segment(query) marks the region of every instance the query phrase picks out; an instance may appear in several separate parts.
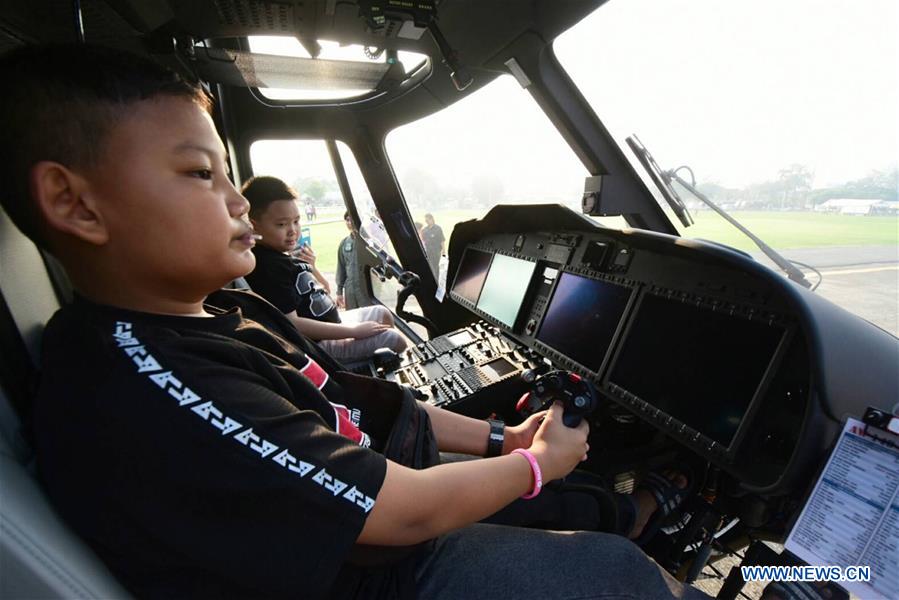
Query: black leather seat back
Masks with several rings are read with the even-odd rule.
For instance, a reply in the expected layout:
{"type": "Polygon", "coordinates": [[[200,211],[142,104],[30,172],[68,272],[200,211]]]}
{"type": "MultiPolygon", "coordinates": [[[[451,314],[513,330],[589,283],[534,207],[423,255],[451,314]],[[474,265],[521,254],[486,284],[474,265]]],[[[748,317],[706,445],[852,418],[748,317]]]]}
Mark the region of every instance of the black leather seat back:
{"type": "Polygon", "coordinates": [[[58,516],[34,476],[31,466],[32,454],[20,415],[27,414],[32,375],[39,363],[41,337],[45,323],[60,306],[57,294],[39,250],[15,228],[5,213],[0,209],[0,318],[4,322],[0,329],[0,357],[2,380],[0,384],[0,598],[129,598],[128,594],[91,550],[78,538],[58,516]]]}

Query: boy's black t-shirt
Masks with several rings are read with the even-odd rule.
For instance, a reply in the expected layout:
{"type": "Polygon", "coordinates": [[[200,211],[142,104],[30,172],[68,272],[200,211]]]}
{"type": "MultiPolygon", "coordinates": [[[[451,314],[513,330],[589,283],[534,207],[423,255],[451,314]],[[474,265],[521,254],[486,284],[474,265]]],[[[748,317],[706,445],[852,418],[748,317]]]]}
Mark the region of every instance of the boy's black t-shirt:
{"type": "Polygon", "coordinates": [[[253,271],[245,277],[252,290],[270,302],[285,314],[296,311],[298,316],[323,321],[337,323],[341,322],[337,306],[314,276],[310,264],[257,243],[252,250],[256,258],[256,266],[253,271]]]}
{"type": "Polygon", "coordinates": [[[222,291],[211,297],[217,307],[212,318],[152,315],[97,305],[82,299],[60,310],[48,324],[43,342],[42,379],[34,410],[39,474],[57,508],[132,591],[143,597],[342,597],[347,584],[334,580],[370,513],[386,473],[386,459],[368,447],[380,450],[392,423],[378,407],[367,406],[365,398],[345,398],[335,378],[300,349],[306,344],[287,319],[272,306],[250,293],[222,291]]]}

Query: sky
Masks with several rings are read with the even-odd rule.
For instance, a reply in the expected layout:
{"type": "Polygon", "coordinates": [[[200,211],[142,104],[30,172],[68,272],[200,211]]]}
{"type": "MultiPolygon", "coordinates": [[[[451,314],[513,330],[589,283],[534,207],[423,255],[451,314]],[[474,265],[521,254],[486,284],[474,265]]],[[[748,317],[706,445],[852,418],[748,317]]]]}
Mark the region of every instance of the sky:
{"type": "MultiPolygon", "coordinates": [[[[814,186],[821,187],[863,177],[875,169],[890,169],[899,162],[899,0],[612,0],[556,40],[554,47],[559,59],[617,141],[635,132],[664,169],[688,163],[700,180],[736,187],[777,178],[778,171],[798,162],[815,173],[814,186]]],[[[474,178],[487,173],[501,179],[508,201],[578,199],[586,171],[530,97],[511,76],[503,76],[485,88],[442,111],[390,133],[386,145],[401,183],[412,169],[426,170],[439,186],[468,188],[474,178]]],[[[290,172],[297,163],[290,153],[273,148],[265,153],[269,171],[290,172]]]]}
{"type": "Polygon", "coordinates": [[[899,60],[899,3],[895,0],[613,0],[557,40],[555,47],[561,61],[615,134],[635,132],[664,163],[690,163],[705,177],[734,187],[776,176],[778,170],[794,162],[811,166],[819,186],[861,177],[874,168],[885,169],[899,161],[899,60]]]}

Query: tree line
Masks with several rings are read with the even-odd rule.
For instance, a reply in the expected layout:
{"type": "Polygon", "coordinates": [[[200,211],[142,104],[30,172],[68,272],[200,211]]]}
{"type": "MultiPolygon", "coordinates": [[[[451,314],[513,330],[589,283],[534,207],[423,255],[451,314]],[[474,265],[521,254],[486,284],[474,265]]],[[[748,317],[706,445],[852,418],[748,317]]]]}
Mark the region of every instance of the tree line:
{"type": "MultiPolygon", "coordinates": [[[[875,170],[864,177],[832,186],[817,188],[813,187],[814,174],[806,165],[794,164],[780,170],[776,179],[752,184],[743,188],[733,188],[722,186],[714,182],[701,183],[696,187],[714,201],[748,209],[810,209],[831,199],[846,198],[896,201],[899,197],[899,169],[875,170]]],[[[687,192],[684,197],[690,197],[687,192]]]]}
{"type": "MultiPolygon", "coordinates": [[[[780,170],[775,179],[751,184],[741,188],[723,186],[715,182],[701,182],[697,188],[717,203],[744,209],[769,210],[811,209],[827,200],[841,198],[870,199],[896,201],[899,197],[899,169],[875,170],[864,177],[828,187],[813,188],[814,172],[806,165],[794,164],[780,170]]],[[[401,183],[406,200],[418,208],[433,209],[450,207],[465,208],[487,207],[507,201],[503,181],[493,173],[479,174],[469,181],[439,185],[433,174],[421,169],[414,168],[402,173],[401,183]]],[[[318,206],[340,203],[337,180],[305,177],[295,179],[293,186],[304,199],[309,198],[318,206]]],[[[689,199],[691,194],[682,190],[683,199],[689,199]]]]}

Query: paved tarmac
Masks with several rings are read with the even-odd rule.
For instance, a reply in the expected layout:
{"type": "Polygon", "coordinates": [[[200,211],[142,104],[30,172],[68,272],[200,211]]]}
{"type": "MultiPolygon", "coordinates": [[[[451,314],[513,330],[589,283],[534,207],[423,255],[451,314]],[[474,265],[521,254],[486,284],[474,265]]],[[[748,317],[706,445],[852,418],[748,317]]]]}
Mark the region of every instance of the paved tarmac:
{"type": "MultiPolygon", "coordinates": [[[[825,298],[899,337],[899,245],[884,246],[830,247],[783,250],[782,254],[788,259],[804,263],[814,267],[821,272],[823,279],[816,292],[825,298]]],[[[778,268],[760,252],[752,253],[755,259],[772,268],[778,268]]],[[[817,275],[808,269],[802,269],[813,284],[817,282],[817,275]]]]}

